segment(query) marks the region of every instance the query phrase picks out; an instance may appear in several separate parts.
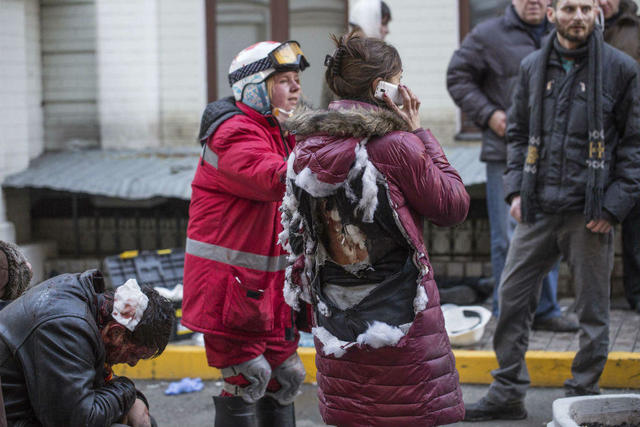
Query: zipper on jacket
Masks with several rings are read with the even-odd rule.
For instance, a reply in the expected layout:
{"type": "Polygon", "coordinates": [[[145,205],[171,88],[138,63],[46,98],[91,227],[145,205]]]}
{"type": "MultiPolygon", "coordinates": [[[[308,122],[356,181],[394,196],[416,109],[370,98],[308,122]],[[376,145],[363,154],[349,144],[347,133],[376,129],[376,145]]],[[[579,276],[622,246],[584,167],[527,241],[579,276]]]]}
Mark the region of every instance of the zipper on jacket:
{"type": "Polygon", "coordinates": [[[566,78],[571,78],[569,90],[569,105],[567,110],[566,119],[564,122],[563,134],[564,136],[560,152],[561,156],[561,166],[560,186],[562,187],[565,180],[566,168],[566,154],[565,154],[569,137],[567,133],[568,126],[572,111],[574,102],[574,98],[576,93],[575,89],[575,85],[578,72],[584,67],[584,63],[580,64],[574,64],[573,68],[570,70],[570,74],[575,74],[572,76],[567,75],[566,78]]]}
{"type": "Polygon", "coordinates": [[[412,260],[417,269],[418,269],[419,275],[417,282],[418,285],[422,283],[422,279],[429,271],[428,267],[424,265],[419,262],[419,258],[425,257],[425,254],[419,251],[417,247],[414,244],[400,220],[397,212],[395,206],[394,208],[395,203],[391,197],[388,186],[388,184],[385,178],[382,184],[384,186],[387,197],[391,204],[390,208],[391,208],[393,218],[398,228],[405,239],[409,244],[413,250],[412,260]]]}
{"type": "Polygon", "coordinates": [[[283,134],[282,129],[278,120],[273,117],[275,116],[271,115],[267,115],[269,116],[265,116],[270,125],[271,125],[278,128],[282,143],[286,154],[285,159],[286,161],[288,158],[290,153],[289,150],[288,144],[287,144],[283,134]]]}
{"type": "Polygon", "coordinates": [[[291,318],[291,327],[285,328],[285,340],[288,341],[295,341],[294,323],[295,325],[294,310],[290,308],[291,318]]]}

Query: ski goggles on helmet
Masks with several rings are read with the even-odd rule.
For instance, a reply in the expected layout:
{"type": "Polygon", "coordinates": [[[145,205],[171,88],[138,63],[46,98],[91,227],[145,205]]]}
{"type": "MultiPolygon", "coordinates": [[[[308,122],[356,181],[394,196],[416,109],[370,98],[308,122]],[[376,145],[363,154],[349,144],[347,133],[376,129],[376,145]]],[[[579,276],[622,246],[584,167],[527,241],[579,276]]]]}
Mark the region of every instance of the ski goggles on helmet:
{"type": "Polygon", "coordinates": [[[288,41],[283,43],[269,53],[266,57],[251,63],[235,71],[228,76],[230,85],[246,77],[268,69],[272,68],[279,72],[284,71],[293,71],[297,70],[302,71],[309,66],[309,64],[300,47],[298,41],[288,41]]]}
{"type": "Polygon", "coordinates": [[[272,51],[268,55],[271,60],[274,67],[277,71],[288,70],[287,69],[304,71],[304,70],[309,64],[300,47],[299,43],[296,41],[287,41],[272,51]]]}

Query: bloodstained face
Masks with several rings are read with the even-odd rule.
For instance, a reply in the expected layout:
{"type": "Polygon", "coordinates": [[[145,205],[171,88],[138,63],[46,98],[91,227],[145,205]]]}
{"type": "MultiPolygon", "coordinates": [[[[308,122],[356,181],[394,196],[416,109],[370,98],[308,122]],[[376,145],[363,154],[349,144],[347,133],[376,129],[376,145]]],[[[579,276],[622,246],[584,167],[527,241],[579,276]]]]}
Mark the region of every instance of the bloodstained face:
{"type": "Polygon", "coordinates": [[[106,354],[105,359],[106,363],[113,365],[116,364],[125,363],[133,367],[142,359],[148,359],[155,355],[156,350],[135,344],[130,339],[130,334],[125,327],[114,321],[110,321],[101,332],[106,354]]]}

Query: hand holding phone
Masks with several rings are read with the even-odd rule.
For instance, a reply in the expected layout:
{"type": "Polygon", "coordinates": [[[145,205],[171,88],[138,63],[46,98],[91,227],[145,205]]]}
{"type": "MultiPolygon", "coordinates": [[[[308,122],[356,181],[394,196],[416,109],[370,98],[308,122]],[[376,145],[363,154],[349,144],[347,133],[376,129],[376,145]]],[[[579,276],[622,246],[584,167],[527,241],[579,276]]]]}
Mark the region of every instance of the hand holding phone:
{"type": "MultiPolygon", "coordinates": [[[[390,85],[395,88],[399,97],[400,95],[402,107],[397,106],[398,101],[393,101],[391,97],[391,93],[387,92],[386,87],[383,87],[385,90],[380,96],[384,101],[389,109],[398,114],[408,125],[411,132],[421,127],[419,109],[421,103],[419,99],[407,86],[403,85],[396,86],[390,85]],[[387,95],[387,97],[382,97],[383,93],[387,95]]],[[[381,82],[388,84],[387,82],[381,82]]]]}
{"type": "Polygon", "coordinates": [[[385,93],[391,100],[394,104],[399,105],[403,105],[403,99],[401,94],[398,89],[398,86],[388,82],[384,81],[380,81],[378,84],[374,93],[374,97],[377,99],[384,100],[385,93]]]}

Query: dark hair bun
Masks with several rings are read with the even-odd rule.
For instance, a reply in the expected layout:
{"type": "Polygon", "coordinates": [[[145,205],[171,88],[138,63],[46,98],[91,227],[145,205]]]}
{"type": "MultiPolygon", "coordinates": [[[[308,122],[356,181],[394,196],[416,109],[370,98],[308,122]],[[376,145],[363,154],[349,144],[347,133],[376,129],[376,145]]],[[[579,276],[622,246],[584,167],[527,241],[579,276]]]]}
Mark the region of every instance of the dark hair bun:
{"type": "Polygon", "coordinates": [[[330,36],[336,47],[334,54],[325,56],[325,64],[327,68],[325,75],[325,79],[329,87],[339,98],[357,100],[375,104],[384,105],[381,101],[374,98],[373,93],[372,82],[379,77],[387,81],[402,71],[402,65],[400,57],[396,49],[392,46],[379,39],[365,37],[354,31],[339,38],[334,35],[330,36]]]}

